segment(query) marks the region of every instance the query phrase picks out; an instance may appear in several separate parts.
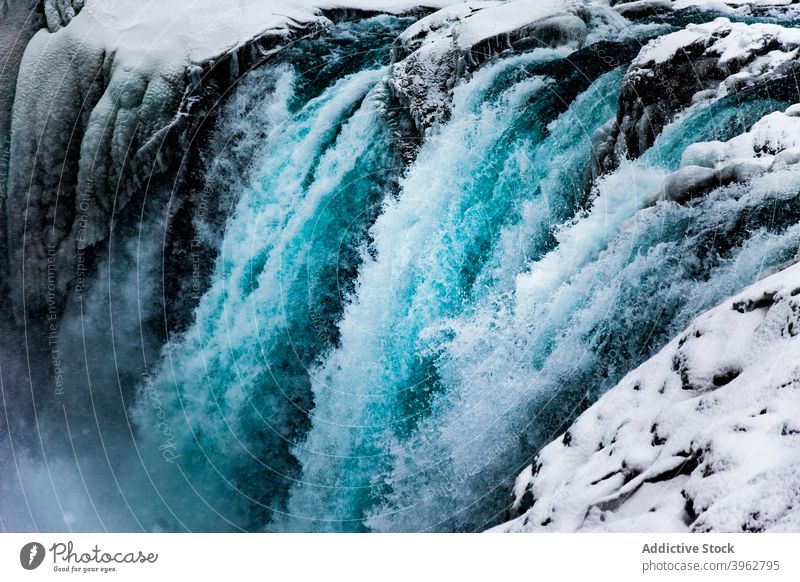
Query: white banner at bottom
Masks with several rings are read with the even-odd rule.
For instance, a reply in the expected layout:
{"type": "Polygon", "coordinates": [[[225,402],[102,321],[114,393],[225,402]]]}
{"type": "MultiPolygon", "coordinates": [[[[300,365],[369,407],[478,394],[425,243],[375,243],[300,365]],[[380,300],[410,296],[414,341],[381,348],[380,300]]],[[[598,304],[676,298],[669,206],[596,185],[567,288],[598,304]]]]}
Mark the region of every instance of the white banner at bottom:
{"type": "Polygon", "coordinates": [[[799,534],[698,534],[694,535],[660,534],[181,534],[0,534],[0,580],[100,580],[117,581],[166,580],[170,577],[229,580],[346,579],[350,582],[373,581],[512,579],[518,577],[545,580],[662,580],[757,581],[771,582],[800,580],[799,534]]]}

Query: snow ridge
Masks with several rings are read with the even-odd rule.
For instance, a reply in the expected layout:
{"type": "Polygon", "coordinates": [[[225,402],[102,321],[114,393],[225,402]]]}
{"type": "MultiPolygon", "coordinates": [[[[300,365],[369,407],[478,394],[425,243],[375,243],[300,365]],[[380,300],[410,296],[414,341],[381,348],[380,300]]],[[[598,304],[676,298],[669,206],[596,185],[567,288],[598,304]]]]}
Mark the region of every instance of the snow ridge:
{"type": "Polygon", "coordinates": [[[629,374],[580,417],[561,438],[546,446],[516,481],[513,509],[520,517],[495,529],[501,531],[796,531],[800,517],[800,366],[800,265],[794,265],[764,279],[702,315],[653,358],[629,374]]]}

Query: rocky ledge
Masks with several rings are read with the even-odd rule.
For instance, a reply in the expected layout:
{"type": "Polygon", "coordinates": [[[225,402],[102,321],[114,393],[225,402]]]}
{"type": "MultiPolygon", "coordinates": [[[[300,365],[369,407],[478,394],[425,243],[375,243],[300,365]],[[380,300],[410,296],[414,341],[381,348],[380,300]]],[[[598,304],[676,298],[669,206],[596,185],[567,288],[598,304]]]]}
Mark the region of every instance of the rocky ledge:
{"type": "Polygon", "coordinates": [[[697,532],[794,531],[800,518],[800,305],[800,265],[793,265],[760,281],[702,315],[655,356],[627,376],[584,413],[559,439],[546,446],[517,479],[512,509],[518,517],[495,529],[499,531],[692,531],[697,532]]]}

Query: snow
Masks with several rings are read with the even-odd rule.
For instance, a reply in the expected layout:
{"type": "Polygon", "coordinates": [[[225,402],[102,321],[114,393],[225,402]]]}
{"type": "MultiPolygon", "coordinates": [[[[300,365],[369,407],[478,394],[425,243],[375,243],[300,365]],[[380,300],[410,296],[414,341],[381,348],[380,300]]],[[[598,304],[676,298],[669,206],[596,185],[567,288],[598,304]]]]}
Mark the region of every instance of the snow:
{"type": "Polygon", "coordinates": [[[631,373],[577,419],[563,436],[545,447],[532,464],[519,475],[514,491],[515,509],[523,514],[493,531],[795,531],[800,515],[800,318],[800,264],[795,264],[758,282],[699,317],[659,353],[631,373]]]}
{"type": "Polygon", "coordinates": [[[724,142],[715,141],[691,144],[682,153],[681,166],[695,165],[718,169],[728,166],[742,165],[751,160],[756,159],[764,163],[767,170],[771,164],[778,163],[787,156],[787,153],[796,154],[800,153],[800,118],[789,114],[796,110],[791,108],[784,112],[774,112],[759,120],[749,131],[724,142]]]}
{"type": "Polygon", "coordinates": [[[766,14],[773,15],[780,11],[784,13],[788,10],[797,11],[796,0],[635,0],[614,3],[613,8],[624,16],[635,18],[642,16],[651,16],[668,11],[678,11],[688,9],[694,9],[703,11],[727,14],[733,14],[745,16],[753,14],[766,14]]]}
{"type": "Polygon", "coordinates": [[[530,0],[512,0],[512,1],[482,10],[463,20],[457,34],[456,41],[461,48],[469,48],[486,39],[511,33],[524,27],[549,18],[561,16],[572,12],[582,3],[576,0],[553,0],[546,2],[538,2],[530,0]]]}
{"type": "Polygon", "coordinates": [[[704,54],[718,57],[721,64],[748,59],[769,45],[776,44],[786,48],[782,51],[778,51],[762,65],[768,66],[770,60],[783,60],[782,54],[797,48],[800,44],[800,30],[767,23],[746,24],[739,22],[731,22],[728,18],[720,17],[709,23],[691,24],[682,30],[656,38],[648,43],[633,62],[631,67],[646,67],[666,62],[674,58],[679,51],[686,50],[689,46],[702,40],[706,45],[704,54]]]}
{"type": "Polygon", "coordinates": [[[166,64],[191,62],[198,63],[204,62],[269,31],[279,34],[287,34],[292,28],[329,23],[322,13],[338,9],[401,14],[423,7],[432,10],[452,4],[455,0],[258,0],[254,1],[236,0],[161,2],[150,0],[143,3],[130,0],[87,0],[86,5],[78,16],[73,19],[68,28],[79,27],[71,34],[83,37],[86,42],[102,45],[115,51],[116,57],[126,59],[126,63],[140,67],[149,63],[163,71],[166,64]]]}
{"type": "Polygon", "coordinates": [[[683,10],[689,8],[727,13],[735,12],[774,9],[785,9],[793,5],[793,0],[636,0],[629,2],[616,3],[613,8],[623,15],[650,15],[667,10],[683,10]]]}
{"type": "Polygon", "coordinates": [[[425,42],[429,44],[438,43],[445,39],[450,43],[463,50],[469,50],[484,41],[532,32],[534,28],[547,22],[552,23],[554,28],[562,30],[564,43],[579,43],[584,40],[586,20],[601,13],[620,28],[630,25],[614,12],[605,8],[604,3],[592,3],[585,0],[553,0],[546,2],[534,0],[513,0],[504,2],[495,0],[473,0],[452,5],[421,20],[406,31],[398,40],[402,43],[425,36],[425,42]]]}
{"type": "Polygon", "coordinates": [[[680,169],[666,177],[663,194],[658,198],[684,202],[715,187],[732,182],[743,182],[758,174],[781,169],[800,163],[800,118],[796,116],[800,109],[794,104],[784,112],[774,112],[762,118],[749,131],[739,135],[726,142],[716,141],[695,143],[687,146],[682,155],[680,169]]]}
{"type": "Polygon", "coordinates": [[[758,11],[795,9],[793,0],[637,0],[630,2],[617,3],[614,8],[623,15],[633,14],[650,15],[666,10],[673,10],[677,11],[692,8],[701,10],[728,13],[749,13],[758,11]]]}
{"type": "Polygon", "coordinates": [[[673,4],[674,9],[679,10],[692,7],[711,9],[738,8],[745,7],[760,8],[783,7],[793,4],[794,0],[698,0],[676,0],[673,4]]]}
{"type": "Polygon", "coordinates": [[[478,0],[457,3],[437,11],[419,20],[407,28],[397,39],[397,44],[415,51],[423,41],[429,44],[446,36],[451,32],[450,28],[456,23],[466,18],[479,10],[500,4],[499,0],[478,0]]]}
{"type": "Polygon", "coordinates": [[[678,51],[693,43],[698,41],[706,36],[708,32],[706,28],[702,25],[692,26],[691,24],[688,28],[666,35],[657,38],[649,42],[633,62],[631,66],[641,66],[664,63],[673,58],[678,51]]]}
{"type": "Polygon", "coordinates": [[[642,15],[651,16],[655,13],[672,10],[673,6],[672,0],[636,0],[614,5],[614,9],[622,15],[626,17],[634,17],[641,14],[642,15]]]}

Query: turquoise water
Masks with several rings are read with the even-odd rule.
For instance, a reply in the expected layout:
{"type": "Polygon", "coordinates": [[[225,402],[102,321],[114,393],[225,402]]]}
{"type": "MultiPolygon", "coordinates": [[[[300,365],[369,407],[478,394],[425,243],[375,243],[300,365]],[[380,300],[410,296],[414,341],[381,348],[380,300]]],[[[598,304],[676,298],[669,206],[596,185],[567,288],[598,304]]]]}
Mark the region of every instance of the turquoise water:
{"type": "MultiPolygon", "coordinates": [[[[492,60],[454,88],[452,116],[432,133],[410,163],[388,122],[385,45],[354,62],[339,54],[326,71],[312,74],[285,61],[245,82],[233,103],[259,93],[259,107],[249,122],[234,114],[241,133],[257,144],[221,241],[212,279],[186,331],[171,341],[147,378],[134,411],[143,450],[157,482],[181,481],[183,488],[162,491],[174,517],[194,529],[365,531],[477,530],[502,520],[512,480],[541,446],[559,434],[576,415],[683,328],[692,317],[759,277],[763,270],[793,258],[800,240],[800,205],[793,200],[800,176],[789,170],[716,190],[695,204],[651,203],[688,144],[740,134],[767,112],[784,108],[791,101],[775,95],[721,100],[695,109],[665,129],[649,152],[592,182],[592,133],[614,117],[624,68],[597,70],[591,75],[548,76],[541,64],[562,59],[550,50],[492,60]],[[191,517],[200,498],[213,519],[191,517]],[[162,462],[165,440],[173,460],[162,462]],[[153,409],[153,392],[162,406],[153,409]]],[[[389,40],[390,19],[375,23],[389,40]]]]}
{"type": "MultiPolygon", "coordinates": [[[[528,217],[530,253],[547,242],[549,226],[569,215],[581,187],[566,183],[550,184],[544,168],[557,168],[554,157],[589,159],[586,140],[570,140],[575,129],[574,117],[546,138],[544,120],[530,124],[554,87],[545,78],[533,77],[511,85],[491,102],[482,98],[505,68],[524,66],[524,58],[487,67],[456,92],[453,120],[420,151],[419,160],[402,180],[400,198],[387,204],[372,230],[374,259],[366,261],[359,275],[356,292],[340,323],[341,342],[311,374],[316,401],[311,432],[296,453],[303,466],[304,482],[294,489],[288,510],[296,520],[325,514],[325,508],[336,508],[312,528],[360,529],[360,514],[384,493],[382,485],[372,486],[373,480],[391,468],[391,441],[411,436],[439,394],[448,388],[441,383],[435,363],[442,338],[428,332],[436,320],[458,316],[472,301],[484,294],[489,282],[483,267],[503,252],[495,247],[505,227],[528,217]]],[[[618,72],[600,79],[581,103],[582,109],[564,114],[578,116],[586,134],[612,116],[618,72]]]]}

